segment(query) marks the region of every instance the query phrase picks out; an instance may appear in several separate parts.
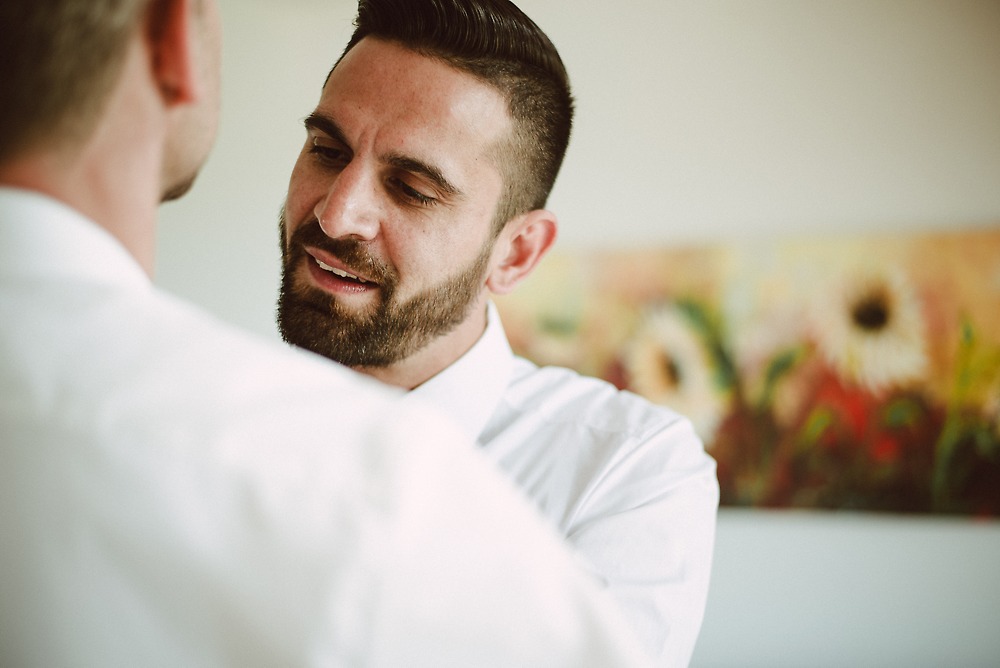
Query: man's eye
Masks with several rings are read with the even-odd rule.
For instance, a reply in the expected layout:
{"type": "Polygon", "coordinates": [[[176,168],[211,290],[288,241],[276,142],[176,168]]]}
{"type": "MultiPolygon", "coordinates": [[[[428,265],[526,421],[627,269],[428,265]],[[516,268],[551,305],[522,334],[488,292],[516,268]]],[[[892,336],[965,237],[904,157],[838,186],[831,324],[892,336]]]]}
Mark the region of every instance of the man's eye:
{"type": "Polygon", "coordinates": [[[342,148],[335,144],[325,143],[321,138],[312,138],[310,145],[310,153],[315,155],[320,158],[323,162],[334,164],[343,164],[347,162],[346,152],[342,148]]]}
{"type": "Polygon", "coordinates": [[[437,202],[436,198],[425,195],[407,184],[406,182],[400,179],[393,179],[398,190],[405,199],[422,206],[427,206],[432,205],[437,202]]]}

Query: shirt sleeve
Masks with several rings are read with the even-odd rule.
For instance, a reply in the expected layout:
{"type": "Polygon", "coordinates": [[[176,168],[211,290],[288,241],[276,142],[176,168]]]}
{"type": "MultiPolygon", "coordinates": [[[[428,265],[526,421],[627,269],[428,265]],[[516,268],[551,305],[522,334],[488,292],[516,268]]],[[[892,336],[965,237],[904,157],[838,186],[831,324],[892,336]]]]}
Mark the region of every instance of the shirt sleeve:
{"type": "Polygon", "coordinates": [[[382,587],[387,596],[373,607],[378,666],[414,665],[413,646],[428,646],[427,656],[436,657],[429,665],[480,666],[563,666],[575,668],[650,665],[641,644],[615,602],[566,548],[563,539],[494,465],[446,423],[420,421],[412,414],[386,436],[394,441],[413,441],[416,434],[435,434],[443,441],[428,448],[424,435],[413,446],[391,468],[398,473],[379,483],[393,488],[396,499],[391,515],[392,545],[379,552],[389,561],[382,587]]]}
{"type": "Polygon", "coordinates": [[[594,484],[577,510],[567,538],[606,586],[651,654],[661,666],[686,666],[690,661],[704,614],[711,569],[719,495],[715,461],[707,454],[688,420],[677,417],[639,437],[627,437],[616,449],[617,459],[594,484]]]}

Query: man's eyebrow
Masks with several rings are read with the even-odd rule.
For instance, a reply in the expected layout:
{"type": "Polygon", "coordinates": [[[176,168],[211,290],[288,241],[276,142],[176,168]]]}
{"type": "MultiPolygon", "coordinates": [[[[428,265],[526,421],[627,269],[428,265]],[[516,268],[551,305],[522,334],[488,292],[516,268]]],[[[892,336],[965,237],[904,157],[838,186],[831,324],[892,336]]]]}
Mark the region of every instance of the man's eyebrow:
{"type": "Polygon", "coordinates": [[[331,138],[347,146],[348,146],[345,136],[338,126],[331,118],[314,112],[305,118],[304,123],[305,127],[309,130],[317,130],[327,135],[331,138]]]}

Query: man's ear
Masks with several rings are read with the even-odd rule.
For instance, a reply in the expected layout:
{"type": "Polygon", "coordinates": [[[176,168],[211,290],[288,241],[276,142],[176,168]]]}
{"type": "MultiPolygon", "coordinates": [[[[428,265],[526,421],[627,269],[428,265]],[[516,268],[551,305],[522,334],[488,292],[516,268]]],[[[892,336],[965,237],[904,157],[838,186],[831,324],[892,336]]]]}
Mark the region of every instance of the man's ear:
{"type": "Polygon", "coordinates": [[[194,0],[153,0],[149,5],[145,18],[146,36],[152,60],[153,75],[158,83],[165,105],[187,104],[195,101],[200,94],[194,50],[195,46],[193,33],[195,29],[194,0]]]}
{"type": "Polygon", "coordinates": [[[557,235],[557,221],[555,215],[548,210],[537,209],[509,222],[498,239],[495,251],[501,256],[487,278],[486,285],[493,294],[509,294],[517,285],[531,273],[553,244],[557,235]]]}

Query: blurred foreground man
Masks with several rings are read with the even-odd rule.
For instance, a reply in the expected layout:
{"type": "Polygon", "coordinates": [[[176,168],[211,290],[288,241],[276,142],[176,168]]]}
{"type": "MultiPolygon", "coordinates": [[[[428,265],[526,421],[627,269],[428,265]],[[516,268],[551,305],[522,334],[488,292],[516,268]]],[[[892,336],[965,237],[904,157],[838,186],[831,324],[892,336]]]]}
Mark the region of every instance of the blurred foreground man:
{"type": "Polygon", "coordinates": [[[541,368],[514,356],[490,296],[511,292],[535,267],[556,239],[557,217],[544,208],[567,147],[573,113],[567,73],[555,48],[538,26],[507,0],[361,0],[354,34],[325,82],[318,105],[306,120],[307,139],[293,171],[282,219],[283,274],[278,320],[284,339],[408,391],[408,400],[428,402],[445,411],[531,497],[613,595],[648,651],[663,666],[687,665],[701,626],[708,588],[719,494],[714,464],[686,418],[607,383],[555,367],[541,368]]]}
{"type": "Polygon", "coordinates": [[[0,666],[642,666],[631,635],[549,528],[476,450],[426,411],[401,408],[396,394],[325,359],[260,343],[157,291],[150,282],[157,204],[188,190],[214,139],[219,95],[219,18],[212,0],[3,0],[0,7],[0,341],[0,666]]]}

